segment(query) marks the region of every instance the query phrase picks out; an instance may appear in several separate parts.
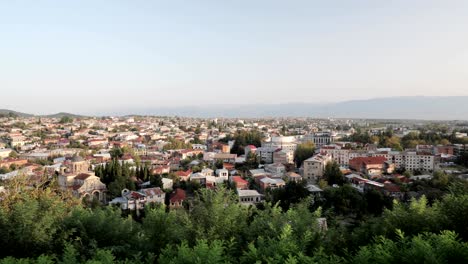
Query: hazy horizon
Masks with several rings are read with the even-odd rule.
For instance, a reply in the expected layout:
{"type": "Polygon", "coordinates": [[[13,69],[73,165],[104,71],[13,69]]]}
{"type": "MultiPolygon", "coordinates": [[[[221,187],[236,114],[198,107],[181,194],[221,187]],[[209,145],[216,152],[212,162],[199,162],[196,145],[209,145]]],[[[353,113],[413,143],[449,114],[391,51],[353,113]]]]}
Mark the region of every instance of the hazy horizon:
{"type": "Polygon", "coordinates": [[[468,2],[464,1],[329,1],[322,3],[307,1],[238,1],[234,2],[214,1],[183,2],[125,1],[31,1],[0,3],[0,30],[2,34],[0,45],[0,72],[1,108],[30,113],[47,114],[62,112],[85,114],[124,109],[141,109],[219,105],[311,103],[327,103],[388,97],[413,96],[468,96],[468,38],[465,33],[468,26],[468,2]]]}

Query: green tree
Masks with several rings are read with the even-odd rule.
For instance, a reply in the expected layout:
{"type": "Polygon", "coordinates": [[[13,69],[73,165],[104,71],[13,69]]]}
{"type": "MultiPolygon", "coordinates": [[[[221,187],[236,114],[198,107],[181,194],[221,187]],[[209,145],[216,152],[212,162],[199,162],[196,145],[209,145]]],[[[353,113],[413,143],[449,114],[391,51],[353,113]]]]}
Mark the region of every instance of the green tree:
{"type": "Polygon", "coordinates": [[[73,122],[73,118],[72,118],[69,116],[63,116],[59,121],[60,124],[64,124],[71,123],[73,122]]]}
{"type": "Polygon", "coordinates": [[[208,264],[227,263],[225,264],[232,263],[226,253],[226,247],[223,241],[216,240],[209,242],[206,240],[197,240],[196,245],[192,248],[190,248],[187,242],[183,242],[175,248],[170,246],[165,249],[159,259],[159,263],[164,264],[174,264],[181,263],[192,264],[190,263],[197,264],[204,263],[208,264]]]}
{"type": "Polygon", "coordinates": [[[279,205],[285,212],[294,204],[299,203],[303,199],[311,195],[306,186],[307,182],[305,180],[301,182],[288,181],[283,188],[278,188],[270,191],[268,198],[274,204],[279,203],[279,205]]]}
{"type": "Polygon", "coordinates": [[[343,185],[344,181],[343,173],[342,173],[338,164],[335,160],[326,164],[324,173],[323,178],[331,185],[337,184],[339,185],[343,185]]]}
{"type": "Polygon", "coordinates": [[[18,153],[16,151],[12,151],[9,153],[9,157],[12,158],[18,158],[18,153]]]}
{"type": "Polygon", "coordinates": [[[294,153],[294,161],[297,167],[303,166],[302,165],[303,161],[313,156],[315,151],[315,144],[311,141],[309,141],[298,145],[294,153]]]}

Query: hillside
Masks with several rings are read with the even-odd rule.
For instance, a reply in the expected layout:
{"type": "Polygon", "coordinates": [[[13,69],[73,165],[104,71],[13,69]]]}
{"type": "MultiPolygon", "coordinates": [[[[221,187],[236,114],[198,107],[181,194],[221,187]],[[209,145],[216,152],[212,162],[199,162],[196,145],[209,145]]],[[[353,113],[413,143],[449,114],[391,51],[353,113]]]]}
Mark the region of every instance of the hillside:
{"type": "Polygon", "coordinates": [[[32,117],[33,115],[25,113],[15,111],[6,109],[0,109],[0,116],[6,116],[10,114],[21,117],[32,117]]]}
{"type": "Polygon", "coordinates": [[[365,100],[356,100],[333,103],[302,103],[268,104],[226,105],[192,106],[184,107],[163,107],[150,109],[130,110],[122,110],[128,113],[118,113],[119,114],[128,114],[129,111],[136,114],[151,115],[174,115],[194,117],[287,117],[310,117],[325,118],[329,117],[344,118],[397,119],[449,120],[468,120],[468,96],[454,97],[400,97],[380,98],[365,100]]]}

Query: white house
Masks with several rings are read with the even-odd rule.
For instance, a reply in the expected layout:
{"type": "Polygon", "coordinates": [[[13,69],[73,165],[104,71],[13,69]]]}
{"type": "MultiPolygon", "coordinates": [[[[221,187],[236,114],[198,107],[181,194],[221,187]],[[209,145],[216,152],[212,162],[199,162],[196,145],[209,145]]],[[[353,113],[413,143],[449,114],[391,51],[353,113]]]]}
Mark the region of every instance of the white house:
{"type": "Polygon", "coordinates": [[[239,198],[240,203],[245,205],[249,205],[258,203],[262,201],[263,199],[263,195],[259,193],[255,190],[237,190],[239,198]]]}

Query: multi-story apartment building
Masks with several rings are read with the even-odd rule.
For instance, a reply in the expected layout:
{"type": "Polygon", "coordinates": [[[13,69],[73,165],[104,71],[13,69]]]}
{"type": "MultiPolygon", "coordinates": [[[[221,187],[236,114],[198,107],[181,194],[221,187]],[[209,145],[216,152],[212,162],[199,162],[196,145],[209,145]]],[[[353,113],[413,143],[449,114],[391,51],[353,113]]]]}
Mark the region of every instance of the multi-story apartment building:
{"type": "Polygon", "coordinates": [[[290,151],[280,150],[276,150],[273,154],[273,162],[275,163],[288,164],[292,164],[293,162],[294,156],[294,152],[290,151]]]}
{"type": "Polygon", "coordinates": [[[402,152],[398,151],[392,151],[388,149],[378,149],[373,151],[359,150],[352,150],[338,147],[340,146],[332,145],[334,146],[325,146],[320,149],[320,153],[331,155],[332,159],[342,166],[349,166],[349,161],[356,158],[371,157],[383,157],[387,159],[388,164],[395,164],[395,169],[405,169],[411,171],[417,170],[430,172],[438,169],[440,160],[439,156],[432,153],[426,152],[406,151],[402,152]]]}
{"type": "Polygon", "coordinates": [[[293,152],[296,150],[297,146],[297,137],[293,136],[280,136],[278,137],[273,137],[269,140],[271,141],[263,142],[262,143],[262,147],[281,149],[285,151],[293,152]]]}
{"type": "Polygon", "coordinates": [[[270,147],[258,147],[256,151],[257,155],[260,157],[261,161],[262,161],[268,164],[271,163],[273,163],[273,155],[277,149],[278,148],[270,147]]]}
{"type": "Polygon", "coordinates": [[[431,172],[436,170],[439,168],[439,164],[440,160],[438,156],[428,153],[420,153],[412,151],[407,151],[403,152],[390,152],[388,155],[388,161],[395,164],[395,168],[405,169],[411,171],[419,170],[420,171],[427,171],[431,172]]]}
{"type": "Polygon", "coordinates": [[[323,176],[325,168],[326,165],[333,160],[331,156],[332,155],[324,154],[318,154],[304,161],[303,165],[304,173],[303,178],[311,182],[315,182],[323,176]]]}
{"type": "Polygon", "coordinates": [[[315,147],[320,147],[333,143],[335,140],[336,136],[334,133],[330,132],[318,132],[314,133],[308,134],[301,138],[301,141],[305,142],[310,141],[315,142],[313,143],[317,146],[315,147]]]}

